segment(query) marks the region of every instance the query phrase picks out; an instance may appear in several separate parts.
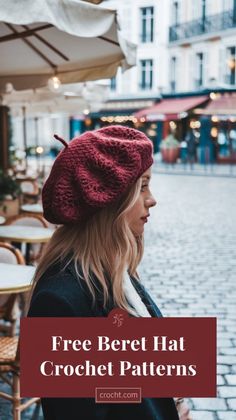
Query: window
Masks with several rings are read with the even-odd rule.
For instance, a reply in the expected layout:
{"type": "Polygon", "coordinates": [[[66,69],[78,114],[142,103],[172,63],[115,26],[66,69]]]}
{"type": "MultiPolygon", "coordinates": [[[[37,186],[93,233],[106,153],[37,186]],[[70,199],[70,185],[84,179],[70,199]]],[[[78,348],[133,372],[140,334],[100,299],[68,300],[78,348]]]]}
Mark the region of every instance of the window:
{"type": "Polygon", "coordinates": [[[146,60],[140,60],[140,88],[141,90],[145,90],[152,89],[153,85],[153,61],[152,59],[148,59],[146,60]]]}
{"type": "Polygon", "coordinates": [[[111,91],[115,91],[117,86],[116,85],[116,76],[115,76],[111,78],[110,81],[110,89],[111,91]]]}
{"type": "Polygon", "coordinates": [[[222,9],[226,11],[228,10],[232,10],[234,6],[234,0],[222,0],[222,9]]]}
{"type": "Polygon", "coordinates": [[[202,87],[204,82],[204,54],[200,52],[196,54],[196,74],[197,76],[195,80],[195,88],[197,89],[202,87]]]}
{"type": "Polygon", "coordinates": [[[202,26],[202,30],[205,31],[206,17],[206,0],[202,0],[202,6],[201,4],[202,13],[201,11],[202,26]]]}
{"type": "Polygon", "coordinates": [[[226,64],[227,64],[226,68],[225,83],[232,85],[235,85],[236,83],[236,47],[234,46],[227,48],[227,57],[226,64]]]}
{"type": "Polygon", "coordinates": [[[170,88],[171,92],[175,92],[176,90],[176,69],[177,61],[176,57],[171,57],[170,64],[170,88]]]}
{"type": "Polygon", "coordinates": [[[192,11],[192,20],[198,19],[205,23],[206,17],[211,14],[215,14],[216,12],[214,6],[215,8],[215,0],[195,0],[191,2],[193,4],[191,5],[192,11]]]}
{"type": "Polygon", "coordinates": [[[194,2],[193,0],[189,6],[191,7],[191,17],[190,21],[191,20],[199,19],[201,14],[200,5],[199,0],[195,0],[194,2]]]}
{"type": "Polygon", "coordinates": [[[141,32],[140,41],[143,43],[153,42],[154,26],[154,7],[146,7],[140,9],[141,23],[141,32]]]}
{"type": "Polygon", "coordinates": [[[172,24],[173,26],[177,26],[179,23],[179,3],[178,1],[174,1],[173,3],[172,12],[172,24]]]}
{"type": "Polygon", "coordinates": [[[205,20],[206,16],[206,0],[202,0],[201,8],[201,12],[202,20],[205,20]]]}

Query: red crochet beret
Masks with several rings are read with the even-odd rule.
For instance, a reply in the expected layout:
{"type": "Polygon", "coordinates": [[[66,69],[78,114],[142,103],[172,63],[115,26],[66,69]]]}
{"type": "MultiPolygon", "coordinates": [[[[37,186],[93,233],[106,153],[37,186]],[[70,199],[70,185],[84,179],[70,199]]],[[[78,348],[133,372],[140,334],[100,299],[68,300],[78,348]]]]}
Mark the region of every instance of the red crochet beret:
{"type": "Polygon", "coordinates": [[[49,222],[56,224],[74,224],[86,219],[100,209],[116,201],[153,163],[152,151],[153,151],[152,143],[145,134],[135,129],[123,126],[110,126],[92,131],[88,131],[70,141],[57,157],[53,165],[49,176],[44,185],[42,193],[44,216],[49,222]]]}

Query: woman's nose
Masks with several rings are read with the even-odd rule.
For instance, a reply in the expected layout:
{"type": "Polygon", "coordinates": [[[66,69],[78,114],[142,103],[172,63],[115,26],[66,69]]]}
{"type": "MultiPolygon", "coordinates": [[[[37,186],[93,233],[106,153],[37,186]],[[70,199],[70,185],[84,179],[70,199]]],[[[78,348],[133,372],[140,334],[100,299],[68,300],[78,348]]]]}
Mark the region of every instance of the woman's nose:
{"type": "Polygon", "coordinates": [[[157,202],[153,196],[152,195],[146,199],[145,202],[146,207],[154,207],[157,203],[157,202]]]}

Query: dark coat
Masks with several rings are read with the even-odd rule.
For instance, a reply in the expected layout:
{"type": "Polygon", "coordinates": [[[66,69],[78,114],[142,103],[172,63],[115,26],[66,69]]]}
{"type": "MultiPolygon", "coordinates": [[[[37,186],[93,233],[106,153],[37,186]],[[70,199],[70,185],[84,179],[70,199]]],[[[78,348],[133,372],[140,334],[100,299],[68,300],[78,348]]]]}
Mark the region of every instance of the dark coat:
{"type": "MultiPolygon", "coordinates": [[[[28,316],[33,317],[102,317],[107,316],[110,311],[114,306],[111,300],[104,310],[102,303],[103,302],[102,293],[97,292],[95,306],[93,306],[91,295],[85,283],[81,280],[79,281],[74,268],[73,263],[70,263],[65,270],[61,271],[60,265],[56,265],[48,270],[39,281],[34,291],[29,311],[28,316]]],[[[94,399],[90,398],[42,398],[42,404],[45,420],[136,420],[178,420],[179,418],[172,398],[144,398],[140,404],[96,404],[94,399]]],[[[137,280],[132,279],[133,284],[140,295],[147,308],[152,316],[161,317],[161,313],[149,295],[141,284],[137,280]]]]}

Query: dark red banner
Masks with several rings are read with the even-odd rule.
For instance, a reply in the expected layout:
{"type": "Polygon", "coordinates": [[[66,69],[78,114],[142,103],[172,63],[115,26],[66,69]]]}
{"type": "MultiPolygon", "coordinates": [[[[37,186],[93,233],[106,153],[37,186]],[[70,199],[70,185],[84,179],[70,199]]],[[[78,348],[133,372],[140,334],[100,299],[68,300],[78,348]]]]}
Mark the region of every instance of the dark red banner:
{"type": "Polygon", "coordinates": [[[27,318],[21,319],[21,338],[20,342],[21,368],[21,396],[26,397],[36,396],[45,397],[94,397],[98,400],[109,398],[105,393],[104,389],[115,390],[118,399],[132,398],[132,390],[138,390],[133,398],[136,402],[142,397],[172,397],[178,395],[183,395],[187,397],[216,397],[216,318],[141,318],[129,317],[126,312],[118,309],[111,312],[108,318],[27,318]],[[132,389],[126,393],[125,388],[132,389]]]}

